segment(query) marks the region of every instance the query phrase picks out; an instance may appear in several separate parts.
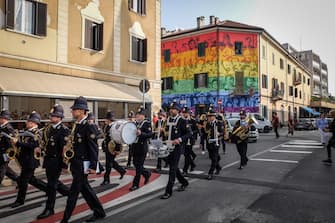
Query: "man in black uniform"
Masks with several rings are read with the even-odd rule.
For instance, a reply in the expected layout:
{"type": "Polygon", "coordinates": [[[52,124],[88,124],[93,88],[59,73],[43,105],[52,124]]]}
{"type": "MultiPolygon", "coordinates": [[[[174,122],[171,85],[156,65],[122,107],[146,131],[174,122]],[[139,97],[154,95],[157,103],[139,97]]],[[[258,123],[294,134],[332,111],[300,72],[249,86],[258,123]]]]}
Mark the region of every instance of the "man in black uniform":
{"type": "Polygon", "coordinates": [[[168,155],[169,173],[169,178],[167,186],[165,192],[165,194],[161,196],[161,199],[167,199],[171,197],[174,184],[176,176],[181,185],[177,191],[184,191],[189,184],[187,180],[183,176],[180,171],[178,166],[180,157],[183,151],[185,142],[191,135],[191,130],[187,128],[187,121],[179,115],[180,108],[177,102],[172,102],[169,107],[170,116],[167,121],[166,131],[168,132],[168,147],[174,150],[168,155]]]}
{"type": "Polygon", "coordinates": [[[335,147],[335,110],[331,110],[330,113],[330,114],[333,119],[333,120],[329,125],[324,131],[331,133],[332,133],[332,135],[328,142],[327,147],[327,152],[328,158],[325,160],[323,160],[324,163],[330,165],[332,164],[332,161],[331,156],[332,158],[331,151],[332,147],[335,147]]]}
{"type": "MultiPolygon", "coordinates": [[[[248,137],[247,137],[243,139],[239,136],[235,136],[234,133],[232,136],[232,143],[233,141],[236,145],[238,152],[240,156],[240,165],[238,169],[242,170],[247,164],[248,160],[247,155],[248,137]]],[[[235,130],[239,128],[240,127],[245,129],[243,135],[248,134],[249,132],[249,124],[245,121],[246,117],[246,112],[243,110],[241,110],[240,113],[240,120],[237,121],[233,129],[233,134],[235,131],[235,130]]]]}
{"type": "Polygon", "coordinates": [[[213,177],[214,170],[216,170],[215,175],[219,174],[222,168],[219,163],[219,151],[222,133],[223,133],[222,124],[216,120],[216,113],[213,108],[210,108],[207,114],[208,118],[208,121],[206,127],[208,145],[207,148],[209,153],[209,157],[211,160],[211,166],[209,170],[207,179],[212,181],[213,177]]]}
{"type": "Polygon", "coordinates": [[[15,135],[15,131],[9,122],[10,116],[10,112],[6,110],[2,110],[0,114],[0,156],[1,154],[0,161],[0,185],[5,175],[13,176],[11,177],[15,179],[18,177],[14,175],[16,175],[8,166],[10,160],[7,155],[6,153],[7,149],[12,148],[12,145],[9,138],[2,135],[1,134],[2,132],[14,137],[15,135]]]}
{"type": "Polygon", "coordinates": [[[187,174],[188,172],[189,167],[191,172],[192,172],[196,166],[192,157],[193,151],[193,146],[195,143],[196,136],[198,131],[197,126],[196,120],[191,117],[190,114],[190,110],[186,105],[182,110],[183,117],[187,120],[187,128],[191,129],[192,133],[190,137],[188,138],[187,139],[185,145],[185,149],[184,153],[185,159],[183,170],[183,174],[187,174]]]}
{"type": "Polygon", "coordinates": [[[68,222],[76,205],[79,194],[81,192],[90,209],[94,212],[92,217],[85,221],[89,222],[93,222],[106,216],[105,212],[96,194],[89,184],[87,177],[88,175],[96,170],[98,158],[96,153],[97,149],[97,144],[95,143],[96,131],[93,125],[88,123],[87,118],[87,114],[88,108],[87,101],[84,97],[80,96],[74,102],[73,106],[71,107],[72,111],[72,115],[76,122],[70,135],[69,140],[74,139],[71,143],[74,154],[73,158],[70,161],[70,169],[72,173],[73,179],[62,221],[62,223],[68,222]]]}
{"type": "Polygon", "coordinates": [[[122,145],[115,142],[110,142],[114,139],[111,138],[110,131],[112,124],[114,120],[112,112],[107,112],[106,116],[104,132],[105,137],[103,142],[102,144],[102,148],[105,153],[106,163],[105,162],[106,171],[104,175],[104,181],[100,184],[102,185],[106,185],[110,183],[110,177],[111,169],[114,168],[120,175],[120,179],[122,179],[126,172],[126,170],[118,164],[118,163],[115,159],[117,155],[121,150],[122,145]],[[108,149],[110,143],[115,147],[113,153],[113,154],[109,151],[109,147],[108,149]]]}
{"type": "Polygon", "coordinates": [[[69,195],[69,188],[60,181],[59,180],[62,170],[62,168],[67,168],[63,161],[63,149],[66,143],[66,140],[69,134],[69,130],[62,122],[64,111],[62,105],[55,104],[51,110],[49,115],[50,119],[50,124],[45,127],[42,133],[42,137],[44,142],[45,150],[45,155],[43,165],[46,171],[47,181],[48,181],[47,186],[47,198],[46,205],[44,211],[36,218],[41,219],[46,218],[54,214],[54,209],[56,197],[56,192],[57,188],[62,195],[69,195]]]}
{"type": "Polygon", "coordinates": [[[40,123],[41,116],[36,112],[34,111],[30,114],[26,123],[27,131],[28,135],[22,137],[19,141],[16,139],[12,139],[11,142],[16,145],[20,149],[18,157],[18,161],[21,167],[21,172],[19,177],[18,186],[18,192],[16,200],[11,206],[13,208],[23,205],[25,200],[28,184],[37,180],[34,176],[34,171],[39,165],[39,160],[35,159],[34,155],[35,151],[40,147],[38,137],[41,137],[41,134],[38,128],[38,124],[40,123]]]}
{"type": "MultiPolygon", "coordinates": [[[[131,167],[131,163],[133,156],[133,147],[130,143],[130,145],[128,145],[128,155],[127,166],[126,164],[127,168],[131,167]]],[[[128,114],[128,121],[133,122],[135,122],[134,113],[135,112],[131,111],[128,114]]]]}
{"type": "Polygon", "coordinates": [[[148,150],[148,141],[152,136],[153,132],[152,134],[151,123],[147,120],[145,120],[145,111],[143,107],[141,106],[136,113],[136,115],[137,137],[136,142],[132,144],[133,150],[133,156],[134,160],[133,160],[136,170],[136,174],[134,178],[132,187],[129,189],[132,191],[136,190],[139,188],[140,178],[142,174],[145,179],[143,184],[147,184],[151,175],[150,171],[145,169],[144,167],[144,163],[148,150]]]}

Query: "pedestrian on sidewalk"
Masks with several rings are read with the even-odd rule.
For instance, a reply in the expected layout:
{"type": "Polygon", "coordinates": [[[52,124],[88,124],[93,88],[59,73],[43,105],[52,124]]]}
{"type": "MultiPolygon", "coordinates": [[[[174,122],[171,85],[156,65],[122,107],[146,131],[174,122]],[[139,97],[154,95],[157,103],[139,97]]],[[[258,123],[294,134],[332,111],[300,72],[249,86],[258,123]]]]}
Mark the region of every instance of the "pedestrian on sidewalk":
{"type": "Polygon", "coordinates": [[[278,132],[278,128],[280,123],[279,124],[279,119],[276,112],[273,112],[272,119],[272,125],[274,129],[276,136],[276,138],[279,138],[280,136],[278,132]]]}
{"type": "Polygon", "coordinates": [[[288,132],[287,136],[289,136],[290,133],[293,137],[294,133],[294,125],[293,120],[291,116],[289,116],[288,123],[288,132]]]}
{"type": "Polygon", "coordinates": [[[327,152],[328,158],[325,160],[323,160],[324,163],[329,165],[332,164],[331,153],[331,148],[334,147],[335,147],[335,110],[331,110],[330,113],[330,114],[333,119],[333,121],[329,124],[328,128],[325,129],[326,132],[332,133],[332,135],[330,139],[329,138],[328,143],[326,149],[327,147],[327,152]]]}
{"type": "Polygon", "coordinates": [[[330,134],[328,134],[330,133],[325,131],[325,130],[328,126],[328,122],[325,118],[325,114],[323,113],[322,113],[319,120],[318,120],[316,124],[320,134],[321,139],[320,140],[323,145],[324,145],[328,142],[330,134]]]}

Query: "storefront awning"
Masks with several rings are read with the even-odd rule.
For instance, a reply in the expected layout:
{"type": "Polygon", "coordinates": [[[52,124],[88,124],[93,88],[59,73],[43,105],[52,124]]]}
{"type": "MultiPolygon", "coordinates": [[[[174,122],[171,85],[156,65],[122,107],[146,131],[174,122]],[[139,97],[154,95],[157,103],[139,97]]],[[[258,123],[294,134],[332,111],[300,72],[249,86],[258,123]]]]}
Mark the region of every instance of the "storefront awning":
{"type": "MultiPolygon", "coordinates": [[[[40,72],[18,69],[0,67],[0,94],[5,95],[31,96],[38,97],[63,98],[68,98],[72,99],[79,96],[83,96],[90,100],[116,101],[123,102],[142,102],[142,94],[136,86],[129,86],[129,85],[91,79],[74,77],[40,72]]],[[[148,104],[152,102],[149,96],[146,95],[145,100],[148,104]]]]}
{"type": "Polygon", "coordinates": [[[320,113],[316,111],[315,111],[311,108],[303,106],[302,108],[311,114],[315,116],[316,116],[320,115],[320,113]]]}

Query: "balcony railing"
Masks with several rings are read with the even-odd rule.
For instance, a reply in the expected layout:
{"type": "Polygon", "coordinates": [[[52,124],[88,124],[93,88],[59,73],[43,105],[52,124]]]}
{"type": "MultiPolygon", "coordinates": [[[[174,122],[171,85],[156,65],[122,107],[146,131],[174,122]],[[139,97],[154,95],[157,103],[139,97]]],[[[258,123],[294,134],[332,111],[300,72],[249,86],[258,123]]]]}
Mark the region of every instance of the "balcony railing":
{"type": "Polygon", "coordinates": [[[284,90],[282,89],[272,89],[272,101],[275,101],[282,100],[284,96],[284,90]]]}

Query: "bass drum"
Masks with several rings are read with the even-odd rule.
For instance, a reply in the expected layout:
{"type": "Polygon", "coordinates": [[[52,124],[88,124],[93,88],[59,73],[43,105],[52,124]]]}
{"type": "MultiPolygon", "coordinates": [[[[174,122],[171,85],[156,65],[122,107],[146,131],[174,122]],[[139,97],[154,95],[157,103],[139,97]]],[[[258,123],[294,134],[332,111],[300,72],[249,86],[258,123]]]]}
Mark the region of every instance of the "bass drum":
{"type": "Polygon", "coordinates": [[[131,122],[124,120],[120,120],[113,122],[110,131],[110,135],[111,137],[116,143],[121,144],[130,144],[134,143],[137,137],[136,133],[137,129],[136,125],[132,122],[131,122]]]}

